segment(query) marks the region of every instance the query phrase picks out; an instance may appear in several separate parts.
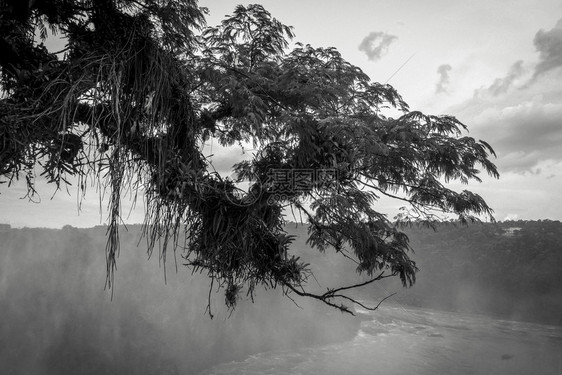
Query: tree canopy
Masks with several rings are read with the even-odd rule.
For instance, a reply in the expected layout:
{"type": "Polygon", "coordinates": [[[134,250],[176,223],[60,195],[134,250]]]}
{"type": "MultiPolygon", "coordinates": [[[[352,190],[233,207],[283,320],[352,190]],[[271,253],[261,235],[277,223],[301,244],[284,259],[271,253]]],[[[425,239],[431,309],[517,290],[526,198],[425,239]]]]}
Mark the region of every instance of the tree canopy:
{"type": "Polygon", "coordinates": [[[95,181],[109,191],[107,259],[108,283],[111,287],[119,248],[120,201],[125,193],[143,193],[146,198],[145,235],[150,253],[157,248],[165,261],[167,250],[180,248],[186,265],[205,273],[225,291],[227,307],[234,307],[241,290],[253,297],[255,286],[280,287],[288,294],[313,297],[344,311],[350,311],[342,302],[354,300],[343,293],[354,286],[337,287],[319,295],[305,290],[310,268],[290,251],[292,239],[283,229],[286,211],[309,223],[309,245],[322,251],[332,249],[357,264],[357,271],[370,277],[360,285],[397,275],[405,286],[415,283],[416,264],[407,256],[411,246],[399,225],[410,223],[433,223],[444,211],[467,223],[493,212],[481,197],[467,190],[458,193],[446,186],[449,181],[478,181],[481,169],[497,178],[498,172],[489,158],[494,152],[488,144],[464,135],[467,127],[454,117],[426,115],[411,109],[391,85],[376,83],[333,48],[320,48],[297,43],[291,46],[294,31],[277,20],[260,5],[239,6],[216,27],[205,26],[206,9],[198,6],[196,0],[37,0],[27,2],[4,0],[0,8],[0,174],[5,182],[25,177],[30,197],[35,194],[35,170],[60,189],[75,180],[83,191],[95,181]],[[212,138],[227,146],[251,144],[257,150],[252,159],[235,165],[238,179],[249,181],[248,191],[239,189],[235,181],[216,173],[202,151],[202,144],[212,138]],[[404,202],[403,212],[393,219],[375,207],[381,195],[404,202]],[[63,51],[50,51],[43,42],[49,33],[56,33],[67,42],[63,51]],[[392,109],[400,115],[391,118],[386,109],[392,109]]]}

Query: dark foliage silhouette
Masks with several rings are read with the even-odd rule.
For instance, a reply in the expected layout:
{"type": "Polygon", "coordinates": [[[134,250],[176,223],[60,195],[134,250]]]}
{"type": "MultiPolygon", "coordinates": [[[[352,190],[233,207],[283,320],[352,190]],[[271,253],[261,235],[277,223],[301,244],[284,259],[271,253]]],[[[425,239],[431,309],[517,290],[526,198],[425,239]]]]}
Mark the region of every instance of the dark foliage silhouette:
{"type": "Polygon", "coordinates": [[[251,296],[256,286],[279,287],[287,294],[314,297],[333,307],[352,313],[343,303],[354,300],[344,292],[365,283],[336,287],[318,295],[305,289],[311,268],[290,252],[291,238],[284,229],[284,212],[289,209],[309,223],[309,245],[323,251],[330,247],[355,263],[357,272],[370,276],[370,282],[397,275],[405,287],[414,284],[416,267],[408,255],[410,244],[398,224],[435,222],[444,211],[466,223],[493,212],[481,197],[469,191],[456,192],[445,186],[448,181],[478,181],[480,168],[493,176],[499,175],[488,157],[494,152],[488,144],[463,135],[467,127],[452,116],[433,116],[410,110],[398,93],[389,85],[373,82],[357,67],[345,61],[336,49],[297,44],[291,51],[288,47],[294,32],[259,5],[239,6],[216,27],[205,27],[205,11],[194,0],[172,1],[148,0],[40,0],[27,2],[4,0],[0,7],[0,145],[0,174],[4,182],[24,177],[31,199],[36,193],[34,182],[36,166],[44,177],[61,189],[72,180],[84,191],[95,180],[108,191],[110,215],[107,246],[107,284],[112,287],[119,246],[120,201],[123,194],[143,192],[146,202],[145,236],[150,254],[156,247],[165,262],[167,251],[181,249],[184,263],[212,278],[214,287],[224,287],[226,305],[233,308],[241,291],[251,296]],[[251,144],[258,150],[252,159],[235,167],[238,177],[252,181],[248,192],[239,192],[234,182],[213,171],[200,146],[212,137],[224,145],[251,144]],[[374,207],[382,194],[403,202],[405,207],[395,223],[374,207]],[[55,32],[67,42],[63,51],[50,51],[42,41],[55,32]],[[279,180],[270,176],[280,171],[291,179],[280,192],[279,180]],[[390,118],[388,109],[399,114],[390,118]]]}

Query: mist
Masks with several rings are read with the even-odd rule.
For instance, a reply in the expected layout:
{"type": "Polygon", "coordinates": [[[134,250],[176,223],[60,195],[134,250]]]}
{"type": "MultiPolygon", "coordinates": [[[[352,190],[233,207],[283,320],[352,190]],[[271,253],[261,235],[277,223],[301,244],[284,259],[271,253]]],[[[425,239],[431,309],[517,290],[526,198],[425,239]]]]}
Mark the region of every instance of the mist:
{"type": "Polygon", "coordinates": [[[426,228],[411,228],[406,231],[415,250],[411,256],[420,268],[415,285],[409,289],[402,289],[394,280],[382,282],[378,287],[399,292],[393,300],[402,304],[467,313],[483,314],[494,318],[557,325],[562,325],[562,275],[560,271],[562,264],[562,246],[559,239],[562,234],[562,222],[549,220],[527,221],[520,220],[464,226],[453,224],[441,224],[434,230],[426,228]]]}
{"type": "Polygon", "coordinates": [[[4,229],[0,231],[0,306],[3,318],[0,324],[0,359],[3,374],[193,374],[218,363],[241,359],[250,354],[268,350],[299,347],[346,340],[355,336],[360,321],[306,300],[298,300],[298,307],[277,291],[258,290],[255,303],[243,297],[233,312],[224,307],[224,295],[213,290],[211,296],[212,320],[206,312],[210,283],[205,275],[193,274],[178,261],[178,273],[173,260],[168,259],[166,284],[158,256],[148,259],[141,243],[137,248],[141,228],[132,226],[121,232],[121,252],[118,262],[113,299],[110,291],[105,290],[105,228],[81,229],[66,227],[62,230],[44,229],[4,229]]]}
{"type": "MultiPolygon", "coordinates": [[[[507,370],[525,367],[511,358],[523,360],[530,354],[540,359],[545,346],[534,344],[536,353],[516,341],[498,336],[488,343],[478,319],[466,323],[462,315],[450,315],[436,311],[447,311],[504,320],[485,322],[498,329],[499,335],[518,321],[562,325],[561,254],[559,240],[562,230],[561,222],[542,221],[538,222],[509,222],[468,226],[440,225],[437,230],[410,228],[407,232],[415,252],[411,255],[420,268],[415,286],[405,290],[398,279],[387,279],[352,293],[354,297],[373,305],[393,293],[398,293],[384,302],[380,310],[352,317],[313,300],[300,297],[293,302],[277,290],[258,289],[254,301],[244,295],[233,312],[226,309],[222,292],[213,289],[210,295],[213,320],[206,311],[210,282],[206,275],[194,274],[181,263],[181,257],[168,257],[165,281],[163,266],[155,253],[149,260],[143,242],[139,243],[140,225],[121,229],[121,249],[113,292],[104,289],[106,273],[104,252],[106,227],[80,229],[67,226],[61,230],[0,227],[0,306],[3,318],[0,324],[0,362],[4,374],[199,374],[222,362],[227,370],[249,357],[276,361],[266,353],[312,353],[310,348],[329,344],[319,354],[333,351],[358,361],[353,371],[368,368],[369,361],[408,357],[412,366],[419,366],[416,361],[425,361],[446,345],[476,355],[484,348],[507,370]],[[360,359],[356,356],[369,348],[380,348],[379,357],[360,359]],[[400,336],[391,336],[395,327],[401,327],[400,336]],[[387,347],[395,341],[402,343],[397,347],[387,347]],[[410,352],[400,354],[406,346],[410,352]],[[422,309],[433,309],[431,315],[422,309]]],[[[306,246],[306,226],[291,224],[286,229],[296,237],[292,247],[294,253],[313,265],[314,276],[306,285],[312,293],[367,280],[355,273],[355,265],[330,252],[321,253],[306,246]]],[[[457,359],[443,359],[441,366],[453,366],[457,359]]],[[[339,369],[336,354],[326,362],[339,369]]],[[[386,369],[392,373],[399,368],[388,363],[386,369]]],[[[560,364],[550,362],[554,373],[560,364]]],[[[550,340],[562,340],[556,333],[550,340]]]]}

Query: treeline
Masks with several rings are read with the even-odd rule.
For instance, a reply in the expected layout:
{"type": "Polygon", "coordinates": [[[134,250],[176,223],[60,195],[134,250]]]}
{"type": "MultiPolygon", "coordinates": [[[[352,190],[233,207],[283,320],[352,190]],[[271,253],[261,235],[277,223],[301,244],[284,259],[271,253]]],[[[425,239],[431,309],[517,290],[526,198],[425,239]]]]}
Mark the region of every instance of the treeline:
{"type": "MultiPolygon", "coordinates": [[[[417,274],[417,282],[412,288],[404,289],[398,280],[388,279],[371,285],[359,291],[358,296],[376,301],[396,292],[388,302],[445,310],[487,314],[499,318],[530,321],[562,326],[562,224],[558,221],[541,220],[537,221],[511,221],[465,225],[454,223],[439,224],[436,228],[414,227],[405,229],[415,253],[411,254],[420,270],[417,274]]],[[[315,276],[323,281],[323,286],[358,282],[353,273],[353,263],[340,264],[337,257],[303,251],[304,256],[309,256],[312,264],[322,264],[315,276]]],[[[292,225],[290,230],[298,237],[295,243],[297,248],[305,249],[306,227],[292,225]]]]}
{"type": "Polygon", "coordinates": [[[403,295],[403,302],[424,306],[490,314],[505,318],[562,325],[562,224],[558,221],[541,220],[537,221],[510,221],[463,226],[442,224],[435,230],[413,228],[408,231],[412,246],[417,250],[414,256],[420,268],[417,285],[403,295]]]}
{"type": "Polygon", "coordinates": [[[258,290],[256,304],[244,298],[233,312],[226,311],[223,292],[211,291],[212,321],[205,310],[210,284],[206,275],[192,274],[177,257],[178,273],[173,257],[169,254],[167,264],[167,285],[156,253],[149,261],[141,241],[139,245],[140,225],[121,230],[121,254],[118,261],[113,300],[110,291],[104,290],[106,272],[104,252],[106,228],[78,229],[67,226],[61,230],[29,228],[17,229],[1,226],[0,231],[0,360],[2,374],[50,375],[83,374],[194,374],[214,364],[242,358],[250,354],[267,350],[290,348],[347,340],[356,335],[360,322],[308,300],[298,300],[299,308],[279,292],[258,290]]]}

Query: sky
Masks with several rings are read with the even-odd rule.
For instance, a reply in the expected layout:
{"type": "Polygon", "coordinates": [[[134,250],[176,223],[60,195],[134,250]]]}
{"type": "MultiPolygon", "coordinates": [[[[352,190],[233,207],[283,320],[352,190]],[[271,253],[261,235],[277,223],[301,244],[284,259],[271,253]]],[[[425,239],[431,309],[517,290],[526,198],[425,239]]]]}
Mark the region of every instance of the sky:
{"type": "MultiPolygon", "coordinates": [[[[482,183],[472,182],[467,188],[482,196],[494,210],[496,220],[562,220],[562,1],[546,0],[481,0],[461,1],[439,0],[348,0],[344,2],[332,0],[264,0],[259,2],[281,22],[294,27],[295,41],[319,47],[336,47],[345,59],[358,66],[375,81],[392,84],[412,109],[435,115],[444,114],[453,115],[469,127],[469,136],[489,142],[497,153],[495,161],[501,175],[499,179],[484,178],[482,183]]],[[[0,221],[15,226],[59,227],[66,225],[84,227],[106,223],[107,213],[94,189],[90,189],[78,210],[76,191],[54,193],[54,188],[39,181],[41,203],[34,203],[22,198],[26,193],[21,183],[13,186],[0,185],[0,221]]],[[[199,3],[209,8],[208,25],[215,25],[240,2],[227,0],[206,0],[199,3]]],[[[244,157],[239,150],[221,150],[216,146],[208,152],[214,152],[216,165],[226,169],[235,157],[244,157]]],[[[129,216],[130,200],[124,198],[125,222],[143,222],[142,199],[129,216]]],[[[455,189],[466,189],[464,185],[451,185],[455,189]]],[[[394,209],[383,205],[380,209],[394,209]]]]}

